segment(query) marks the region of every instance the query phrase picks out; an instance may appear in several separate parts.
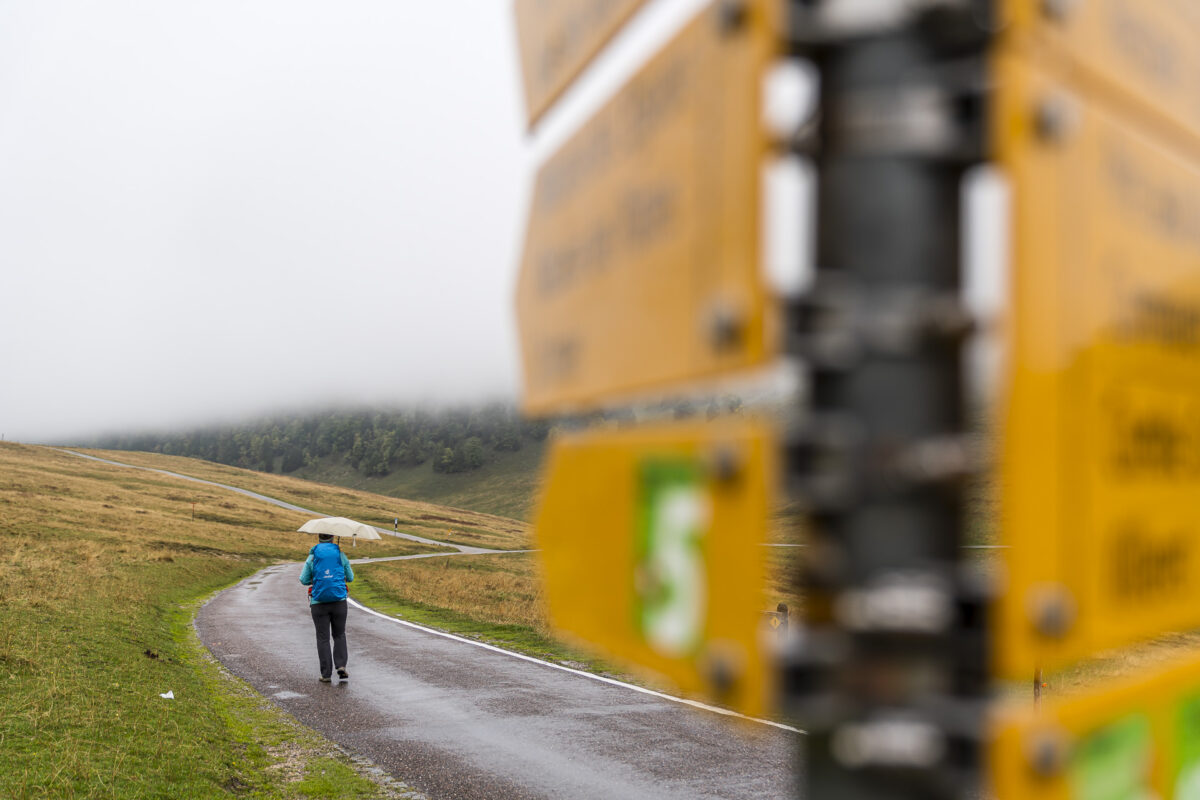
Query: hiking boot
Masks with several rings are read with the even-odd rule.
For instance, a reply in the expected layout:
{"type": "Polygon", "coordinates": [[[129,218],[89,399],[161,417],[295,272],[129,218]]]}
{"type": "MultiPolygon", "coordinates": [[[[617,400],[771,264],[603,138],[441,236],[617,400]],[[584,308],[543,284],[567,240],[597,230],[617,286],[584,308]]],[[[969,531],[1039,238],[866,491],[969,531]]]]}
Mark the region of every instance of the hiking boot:
{"type": "Polygon", "coordinates": [[[338,675],[341,680],[348,680],[349,677],[348,672],[344,667],[338,667],[337,670],[338,675]]]}
{"type": "Polygon", "coordinates": [[[320,682],[325,683],[331,683],[331,677],[323,676],[322,675],[319,679],[320,682]]]}

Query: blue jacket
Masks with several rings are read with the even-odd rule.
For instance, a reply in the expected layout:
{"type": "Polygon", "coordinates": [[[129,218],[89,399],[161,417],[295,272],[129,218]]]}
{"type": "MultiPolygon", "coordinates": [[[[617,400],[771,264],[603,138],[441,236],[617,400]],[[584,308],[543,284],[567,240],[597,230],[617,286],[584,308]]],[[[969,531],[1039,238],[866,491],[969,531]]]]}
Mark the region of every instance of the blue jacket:
{"type": "MultiPolygon", "coordinates": [[[[301,573],[300,578],[300,583],[307,586],[311,586],[313,582],[313,570],[314,558],[311,548],[301,573]]],[[[354,579],[354,573],[349,561],[344,553],[341,553],[341,561],[345,576],[346,583],[351,583],[354,579]]],[[[310,597],[310,605],[318,603],[310,597]]]]}

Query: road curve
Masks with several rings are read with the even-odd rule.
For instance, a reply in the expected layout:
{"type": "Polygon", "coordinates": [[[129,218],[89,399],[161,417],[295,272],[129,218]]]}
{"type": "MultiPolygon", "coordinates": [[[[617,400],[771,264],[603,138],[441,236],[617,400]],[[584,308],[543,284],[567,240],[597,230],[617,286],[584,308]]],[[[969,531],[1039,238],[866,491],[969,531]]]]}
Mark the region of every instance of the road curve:
{"type": "Polygon", "coordinates": [[[203,642],[227,668],[309,726],[437,800],[556,798],[647,800],[707,800],[711,798],[793,798],[800,734],[697,709],[618,685],[613,685],[401,624],[353,607],[348,622],[351,681],[321,685],[304,589],[298,584],[299,564],[270,567],[216,596],[197,614],[196,627],[203,642]]]}

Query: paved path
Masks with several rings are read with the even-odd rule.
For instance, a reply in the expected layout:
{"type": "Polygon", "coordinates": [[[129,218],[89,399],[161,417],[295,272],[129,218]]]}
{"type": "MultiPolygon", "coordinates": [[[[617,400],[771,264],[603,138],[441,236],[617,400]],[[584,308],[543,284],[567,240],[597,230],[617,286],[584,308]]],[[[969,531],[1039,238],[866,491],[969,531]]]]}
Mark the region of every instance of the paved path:
{"type": "MultiPolygon", "coordinates": [[[[801,733],[772,724],[741,719],[614,681],[608,681],[393,619],[353,603],[348,623],[351,681],[319,684],[311,620],[298,563],[268,567],[218,595],[201,609],[195,623],[202,641],[226,667],[304,723],[437,800],[569,800],[708,800],[717,798],[794,799],[801,733]]],[[[359,560],[353,563],[413,558],[504,552],[459,546],[460,552],[359,560]]],[[[309,514],[318,513],[231,486],[200,481],[309,514]]],[[[190,480],[199,479],[151,468],[136,467],[190,480]]],[[[133,465],[67,452],[121,466],[133,465]]]]}
{"type": "Polygon", "coordinates": [[[757,723],[734,719],[518,657],[403,624],[358,607],[349,610],[350,682],[319,684],[311,621],[296,564],[268,568],[217,596],[202,609],[195,623],[204,644],[233,672],[308,725],[436,799],[593,798],[607,800],[705,800],[709,798],[791,798],[800,734],[757,723]]]}

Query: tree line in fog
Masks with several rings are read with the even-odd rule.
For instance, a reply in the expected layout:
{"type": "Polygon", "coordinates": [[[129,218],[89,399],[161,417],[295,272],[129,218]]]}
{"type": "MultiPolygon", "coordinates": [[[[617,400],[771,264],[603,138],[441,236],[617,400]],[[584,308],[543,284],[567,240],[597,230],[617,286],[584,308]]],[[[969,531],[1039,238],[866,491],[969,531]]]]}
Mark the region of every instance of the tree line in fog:
{"type": "Polygon", "coordinates": [[[444,410],[334,410],[291,416],[273,416],[242,424],[208,427],[181,433],[146,433],[110,435],[99,438],[90,444],[101,449],[134,450],[198,458],[223,464],[269,472],[289,473],[307,465],[342,459],[363,476],[384,476],[398,468],[431,463],[433,471],[446,473],[465,472],[482,467],[494,453],[519,451],[527,442],[542,442],[550,431],[547,422],[523,420],[512,406],[493,404],[477,408],[444,410]]]}

